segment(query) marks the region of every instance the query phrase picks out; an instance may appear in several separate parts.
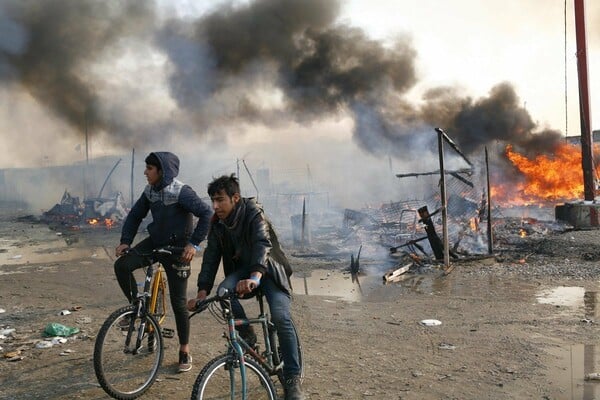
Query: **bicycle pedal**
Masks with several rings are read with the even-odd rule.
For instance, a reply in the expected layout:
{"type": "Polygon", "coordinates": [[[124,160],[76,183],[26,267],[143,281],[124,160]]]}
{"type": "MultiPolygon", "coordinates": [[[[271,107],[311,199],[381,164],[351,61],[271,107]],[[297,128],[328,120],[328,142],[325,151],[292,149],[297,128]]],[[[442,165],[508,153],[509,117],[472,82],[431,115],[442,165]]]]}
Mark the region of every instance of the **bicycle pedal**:
{"type": "Polygon", "coordinates": [[[162,336],[165,338],[173,338],[175,334],[175,331],[172,329],[163,327],[161,331],[162,331],[162,336]]]}

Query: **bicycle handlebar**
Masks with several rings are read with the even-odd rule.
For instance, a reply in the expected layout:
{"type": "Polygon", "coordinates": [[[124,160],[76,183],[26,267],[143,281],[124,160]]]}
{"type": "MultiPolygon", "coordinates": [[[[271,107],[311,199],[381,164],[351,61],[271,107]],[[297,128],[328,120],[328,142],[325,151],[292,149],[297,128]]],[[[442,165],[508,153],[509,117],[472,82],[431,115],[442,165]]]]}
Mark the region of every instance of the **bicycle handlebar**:
{"type": "Polygon", "coordinates": [[[196,303],[196,307],[190,316],[190,318],[195,315],[207,309],[210,305],[212,303],[219,301],[223,301],[230,300],[234,298],[239,297],[237,293],[224,288],[221,288],[219,291],[223,293],[218,293],[213,296],[205,298],[204,300],[198,300],[196,303]]]}

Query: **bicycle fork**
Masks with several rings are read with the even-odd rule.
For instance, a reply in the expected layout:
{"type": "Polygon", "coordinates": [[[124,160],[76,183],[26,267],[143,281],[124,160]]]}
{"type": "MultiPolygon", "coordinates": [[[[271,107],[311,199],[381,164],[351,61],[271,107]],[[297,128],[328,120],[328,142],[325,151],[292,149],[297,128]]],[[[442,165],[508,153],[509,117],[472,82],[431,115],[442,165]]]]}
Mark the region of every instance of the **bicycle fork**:
{"type": "Polygon", "coordinates": [[[144,304],[143,300],[139,299],[136,306],[136,311],[132,316],[129,322],[128,332],[126,337],[125,344],[124,353],[130,353],[136,355],[142,347],[142,341],[144,337],[146,329],[146,317],[142,311],[144,304]],[[130,346],[132,340],[132,336],[135,330],[135,322],[137,317],[140,317],[140,324],[137,330],[137,334],[135,340],[135,345],[132,349],[130,346]]]}

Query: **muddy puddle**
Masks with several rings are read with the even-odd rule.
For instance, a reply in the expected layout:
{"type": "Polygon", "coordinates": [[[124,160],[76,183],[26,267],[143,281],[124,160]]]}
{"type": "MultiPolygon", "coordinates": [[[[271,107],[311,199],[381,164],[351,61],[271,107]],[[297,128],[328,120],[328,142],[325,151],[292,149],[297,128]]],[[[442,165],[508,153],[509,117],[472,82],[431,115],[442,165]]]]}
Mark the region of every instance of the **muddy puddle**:
{"type": "Polygon", "coordinates": [[[358,281],[353,281],[350,272],[321,269],[294,273],[291,278],[294,293],[316,296],[334,296],[346,301],[356,302],[367,301],[390,301],[404,295],[469,296],[492,297],[496,295],[522,300],[534,297],[538,285],[490,276],[482,276],[476,279],[460,273],[445,275],[438,269],[432,269],[422,273],[407,273],[399,282],[385,283],[383,276],[388,269],[374,267],[359,274],[358,281]]]}
{"type": "Polygon", "coordinates": [[[0,274],[19,273],[19,268],[10,268],[24,265],[35,264],[53,264],[72,261],[77,261],[83,264],[92,263],[97,259],[107,259],[108,255],[103,247],[71,246],[71,242],[57,234],[56,237],[49,240],[40,240],[18,241],[6,238],[0,238],[0,266],[7,267],[0,271],[0,274]]]}
{"type": "MultiPolygon", "coordinates": [[[[573,344],[561,344],[547,347],[546,351],[553,357],[548,367],[548,376],[562,388],[561,398],[568,400],[591,400],[600,398],[600,346],[593,344],[586,344],[577,343],[573,344]]],[[[595,323],[600,315],[598,293],[594,291],[586,291],[584,287],[571,286],[573,287],[561,286],[540,290],[537,295],[538,303],[560,306],[563,314],[570,314],[574,317],[580,318],[582,323],[595,323]]]]}
{"type": "Polygon", "coordinates": [[[548,375],[558,386],[562,388],[561,399],[570,400],[592,400],[600,398],[600,380],[598,380],[600,369],[600,347],[595,345],[574,344],[548,348],[547,351],[555,357],[554,363],[549,366],[549,371],[548,375]],[[590,376],[594,377],[597,380],[585,380],[590,376]]]}
{"type": "MultiPolygon", "coordinates": [[[[438,271],[417,275],[407,275],[403,281],[391,284],[383,284],[383,271],[373,270],[359,277],[360,285],[352,280],[350,274],[342,271],[315,270],[308,273],[292,275],[292,284],[295,293],[316,296],[332,296],[344,301],[356,302],[367,301],[384,301],[404,295],[419,294],[439,296],[501,296],[505,299],[511,298],[528,301],[534,304],[549,304],[557,306],[557,315],[568,315],[588,323],[600,320],[600,300],[597,293],[578,286],[541,287],[536,284],[495,277],[483,276],[474,279],[458,273],[444,276],[438,271]]],[[[600,398],[600,345],[576,344],[549,344],[546,350],[550,360],[547,366],[547,377],[561,388],[560,398],[572,400],[591,400],[600,398]]]]}

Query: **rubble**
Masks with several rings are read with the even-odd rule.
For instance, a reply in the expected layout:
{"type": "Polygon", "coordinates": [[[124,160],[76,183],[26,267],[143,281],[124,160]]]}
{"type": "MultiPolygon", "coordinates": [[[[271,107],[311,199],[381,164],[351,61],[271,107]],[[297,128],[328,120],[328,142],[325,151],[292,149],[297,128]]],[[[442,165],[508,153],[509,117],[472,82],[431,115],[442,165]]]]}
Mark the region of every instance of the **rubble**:
{"type": "Polygon", "coordinates": [[[66,189],[60,202],[47,211],[43,213],[41,221],[50,224],[57,224],[67,226],[80,228],[89,226],[94,227],[100,226],[110,228],[120,224],[125,218],[128,212],[121,193],[117,192],[112,198],[89,198],[81,202],[78,197],[73,197],[66,189]]]}

